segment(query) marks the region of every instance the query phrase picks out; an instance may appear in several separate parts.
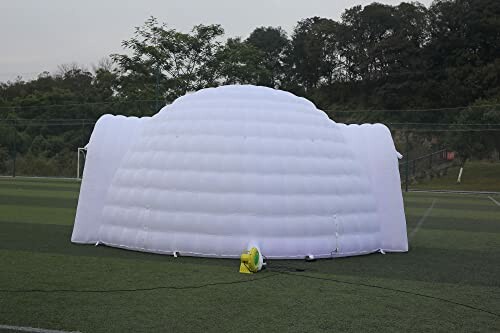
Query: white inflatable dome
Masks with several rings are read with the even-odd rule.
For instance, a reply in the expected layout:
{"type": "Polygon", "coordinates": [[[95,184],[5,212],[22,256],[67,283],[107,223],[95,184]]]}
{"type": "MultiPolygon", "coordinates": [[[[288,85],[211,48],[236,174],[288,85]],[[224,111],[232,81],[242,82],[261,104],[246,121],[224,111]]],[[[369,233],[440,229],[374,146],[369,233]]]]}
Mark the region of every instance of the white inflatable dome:
{"type": "Polygon", "coordinates": [[[99,243],[121,248],[158,253],[216,257],[239,257],[249,246],[257,246],[267,258],[303,258],[311,255],[322,258],[365,254],[377,251],[407,251],[408,246],[396,151],[389,130],[383,125],[350,125],[336,124],[307,100],[286,92],[256,86],[225,86],[203,90],[181,97],[151,118],[134,118],[103,116],[97,123],[89,143],[72,240],[76,243],[99,243]]]}

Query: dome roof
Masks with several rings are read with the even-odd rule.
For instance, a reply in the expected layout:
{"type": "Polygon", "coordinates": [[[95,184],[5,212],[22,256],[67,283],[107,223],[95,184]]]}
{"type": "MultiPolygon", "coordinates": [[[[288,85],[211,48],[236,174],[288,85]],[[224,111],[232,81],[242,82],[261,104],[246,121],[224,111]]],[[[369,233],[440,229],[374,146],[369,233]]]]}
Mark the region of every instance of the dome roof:
{"type": "Polygon", "coordinates": [[[201,90],[180,98],[143,123],[141,131],[124,154],[107,190],[102,210],[102,218],[98,232],[98,240],[109,245],[159,253],[177,252],[186,255],[226,257],[238,257],[249,244],[257,244],[266,257],[283,258],[302,258],[307,255],[319,257],[367,253],[381,249],[380,224],[375,197],[369,174],[344,133],[345,126],[336,124],[310,102],[289,93],[268,88],[249,86],[226,86],[201,90]]]}

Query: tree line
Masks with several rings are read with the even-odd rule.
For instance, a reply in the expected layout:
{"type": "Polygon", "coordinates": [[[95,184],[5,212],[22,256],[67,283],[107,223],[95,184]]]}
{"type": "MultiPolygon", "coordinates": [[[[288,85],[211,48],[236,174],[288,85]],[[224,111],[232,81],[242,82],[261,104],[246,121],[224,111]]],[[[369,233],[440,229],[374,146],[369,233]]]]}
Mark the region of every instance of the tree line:
{"type": "MultiPolygon", "coordinates": [[[[298,22],[289,36],[281,27],[257,27],[245,38],[224,38],[224,28],[219,25],[196,25],[187,33],[176,30],[152,17],[136,30],[132,37],[122,42],[125,53],[113,54],[90,70],[76,65],[62,65],[57,73],[42,73],[35,79],[0,83],[0,161],[8,161],[14,149],[24,156],[46,159],[47,163],[70,154],[88,140],[92,127],[86,120],[95,120],[104,113],[151,115],[161,106],[190,91],[227,84],[254,84],[286,90],[311,100],[335,120],[422,123],[500,123],[500,20],[500,2],[496,0],[436,0],[428,8],[417,2],[403,2],[396,6],[373,3],[364,7],[355,6],[344,11],[339,21],[323,17],[310,17],[298,22]],[[452,107],[471,106],[445,112],[370,112],[334,113],[343,110],[390,110],[452,107]],[[48,118],[67,120],[65,127],[47,123],[48,118]],[[36,126],[21,120],[38,121],[36,126]]],[[[461,148],[464,159],[486,154],[495,149],[499,150],[500,138],[497,132],[472,133],[464,132],[445,140],[447,144],[461,148]]]]}

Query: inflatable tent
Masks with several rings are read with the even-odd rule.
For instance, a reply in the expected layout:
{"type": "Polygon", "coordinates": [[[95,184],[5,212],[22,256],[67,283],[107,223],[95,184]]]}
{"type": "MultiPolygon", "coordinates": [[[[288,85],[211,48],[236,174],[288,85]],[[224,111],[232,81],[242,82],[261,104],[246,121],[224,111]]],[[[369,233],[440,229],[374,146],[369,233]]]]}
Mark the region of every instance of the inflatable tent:
{"type": "Polygon", "coordinates": [[[152,117],[140,118],[104,115],[96,124],[89,143],[74,228],[71,240],[76,243],[98,243],[131,250],[178,255],[237,258],[251,246],[257,246],[267,258],[300,259],[310,256],[323,258],[358,255],[381,251],[401,252],[408,250],[406,227],[398,167],[398,155],[389,130],[382,124],[348,125],[335,123],[309,101],[289,93],[268,88],[251,86],[224,86],[202,90],[181,97],[152,117]]]}

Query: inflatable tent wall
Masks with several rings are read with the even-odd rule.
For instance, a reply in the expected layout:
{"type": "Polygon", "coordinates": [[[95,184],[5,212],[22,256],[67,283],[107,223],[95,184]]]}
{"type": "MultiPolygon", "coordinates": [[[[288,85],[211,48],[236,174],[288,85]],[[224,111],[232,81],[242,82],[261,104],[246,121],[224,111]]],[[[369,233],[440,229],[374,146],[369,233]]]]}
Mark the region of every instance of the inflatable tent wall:
{"type": "Polygon", "coordinates": [[[337,257],[364,254],[380,251],[408,251],[408,245],[396,150],[389,130],[382,124],[348,125],[335,123],[309,101],[289,93],[268,88],[251,86],[224,86],[206,89],[181,97],[152,117],[140,119],[106,115],[99,119],[90,139],[72,238],[74,243],[99,243],[120,248],[157,253],[197,256],[238,258],[249,246],[258,246],[262,254],[270,258],[300,259],[312,255],[317,258],[337,257]]]}

